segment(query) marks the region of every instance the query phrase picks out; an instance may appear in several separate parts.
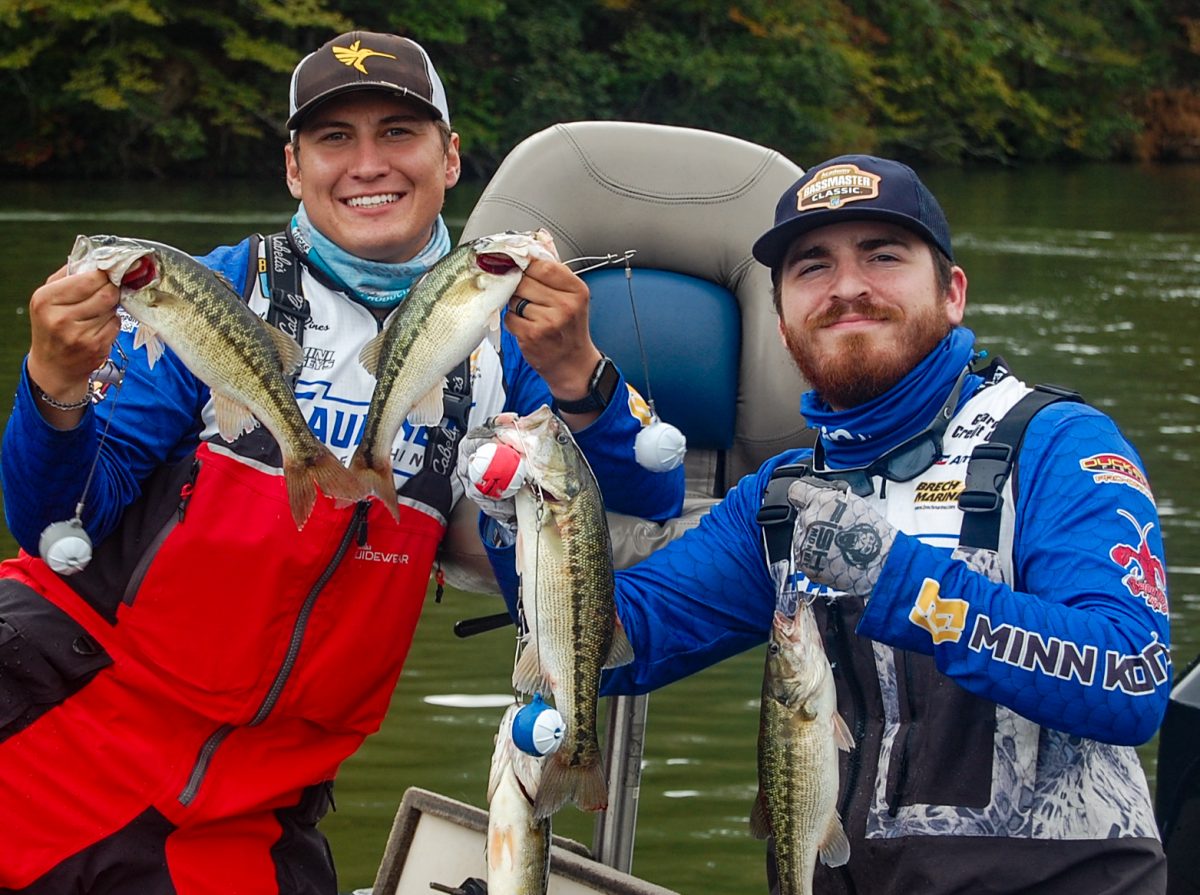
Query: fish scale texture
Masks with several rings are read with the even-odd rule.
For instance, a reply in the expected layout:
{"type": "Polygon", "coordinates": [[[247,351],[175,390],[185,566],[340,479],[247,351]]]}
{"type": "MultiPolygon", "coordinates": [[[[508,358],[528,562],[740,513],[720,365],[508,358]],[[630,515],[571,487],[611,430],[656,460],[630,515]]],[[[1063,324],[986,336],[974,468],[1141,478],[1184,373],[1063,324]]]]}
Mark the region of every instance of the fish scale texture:
{"type": "MultiPolygon", "coordinates": [[[[817,829],[817,817],[826,816],[836,792],[823,793],[814,764],[815,753],[822,747],[816,740],[815,724],[802,722],[790,711],[763,691],[759,745],[759,783],[770,808],[781,894],[811,892],[811,876],[818,840],[823,832],[817,829]]],[[[832,738],[832,730],[827,730],[827,737],[832,738]]]]}

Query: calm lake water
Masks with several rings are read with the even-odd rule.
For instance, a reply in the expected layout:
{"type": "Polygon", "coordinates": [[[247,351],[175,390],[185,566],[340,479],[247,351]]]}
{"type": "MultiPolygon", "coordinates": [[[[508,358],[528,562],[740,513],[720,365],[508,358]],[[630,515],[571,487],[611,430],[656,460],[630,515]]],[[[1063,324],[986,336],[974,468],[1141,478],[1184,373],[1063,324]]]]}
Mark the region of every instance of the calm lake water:
{"type": "MultiPolygon", "coordinates": [[[[1007,358],[1025,379],[1071,385],[1115,418],[1143,455],[1157,497],[1167,546],[1173,630],[1173,656],[1178,674],[1200,650],[1200,500],[1194,478],[1200,455],[1200,212],[1200,166],[1158,167],[1090,166],[1013,170],[923,172],[949,214],[958,258],[970,280],[967,320],[982,346],[1007,358]]],[[[458,641],[450,631],[455,620],[497,611],[494,599],[449,590],[440,606],[430,599],[385,728],[346,764],[338,781],[337,810],[324,823],[338,861],[343,891],[371,885],[399,799],[414,784],[484,807],[491,744],[500,709],[454,707],[456,695],[506,694],[514,647],[511,630],[458,641]]],[[[755,753],[761,656],[757,649],[651,696],[634,873],[681,892],[713,895],[765,891],[762,844],[749,837],[747,817],[756,789],[755,753]]],[[[29,293],[64,260],[77,233],[113,232],[165,241],[197,254],[247,234],[278,229],[294,209],[281,183],[0,183],[0,314],[9,321],[0,331],[0,395],[10,396],[28,340],[26,309],[29,293]]],[[[593,819],[567,808],[555,817],[555,831],[591,844],[593,819]]],[[[463,185],[446,211],[453,231],[461,228],[479,190],[463,185]]],[[[1154,742],[1141,750],[1148,771],[1153,774],[1154,742]]],[[[16,550],[7,532],[0,532],[3,556],[16,550]]]]}

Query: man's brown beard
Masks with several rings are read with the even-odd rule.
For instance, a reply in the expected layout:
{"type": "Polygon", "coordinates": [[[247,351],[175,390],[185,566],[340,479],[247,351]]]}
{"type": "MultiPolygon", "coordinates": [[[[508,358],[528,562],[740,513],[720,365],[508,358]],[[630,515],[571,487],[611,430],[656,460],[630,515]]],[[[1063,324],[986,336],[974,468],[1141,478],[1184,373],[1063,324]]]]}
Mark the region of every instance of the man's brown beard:
{"type": "Polygon", "coordinates": [[[896,320],[902,312],[860,301],[834,308],[805,323],[804,330],[784,326],[785,341],[794,361],[809,384],[831,407],[843,409],[858,406],[879,396],[894,386],[926,356],[946,335],[951,327],[940,300],[914,309],[906,316],[900,349],[868,354],[869,335],[854,333],[840,339],[840,349],[823,356],[814,347],[810,334],[850,313],[877,320],[896,320]]]}

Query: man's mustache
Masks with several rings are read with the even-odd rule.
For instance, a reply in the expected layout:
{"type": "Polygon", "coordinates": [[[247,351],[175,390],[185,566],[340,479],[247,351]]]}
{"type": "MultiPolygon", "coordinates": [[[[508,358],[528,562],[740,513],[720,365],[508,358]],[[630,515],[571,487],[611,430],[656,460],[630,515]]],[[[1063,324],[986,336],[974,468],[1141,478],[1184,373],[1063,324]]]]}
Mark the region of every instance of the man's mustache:
{"type": "Polygon", "coordinates": [[[897,319],[899,315],[897,310],[889,307],[878,305],[866,300],[855,300],[850,302],[839,302],[829,306],[819,314],[809,318],[808,325],[810,329],[822,328],[836,323],[846,316],[856,316],[871,320],[889,321],[897,319]]]}

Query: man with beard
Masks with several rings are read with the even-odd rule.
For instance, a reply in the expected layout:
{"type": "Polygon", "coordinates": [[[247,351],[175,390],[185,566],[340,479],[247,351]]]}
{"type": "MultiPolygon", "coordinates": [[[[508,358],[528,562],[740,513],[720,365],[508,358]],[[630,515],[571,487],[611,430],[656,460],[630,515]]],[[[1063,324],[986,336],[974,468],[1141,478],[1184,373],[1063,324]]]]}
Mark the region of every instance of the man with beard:
{"type": "Polygon", "coordinates": [[[800,410],[819,435],[815,448],[786,451],[741,481],[695,530],[617,577],[617,609],[637,659],[608,678],[608,693],[647,692],[765,641],[777,608],[790,613],[799,599],[813,603],[834,671],[838,708],[853,738],[853,750],[841,753],[837,807],[851,847],[848,864],[816,868],[814,891],[822,893],[1146,893],[1164,890],[1165,868],[1145,778],[1133,747],[1154,735],[1169,699],[1170,665],[1163,547],[1155,505],[1139,456],[1107,416],[1061,392],[1048,395],[1014,435],[1005,417],[1044,392],[1027,387],[999,362],[978,370],[973,333],[962,326],[968,279],[953,259],[949,227],[936,200],[911,168],[895,161],[854,154],[811,168],[778,202],[774,226],[753,245],[754,257],[772,270],[781,335],[812,387],[800,410]],[[782,530],[784,549],[765,547],[782,530]]]}

